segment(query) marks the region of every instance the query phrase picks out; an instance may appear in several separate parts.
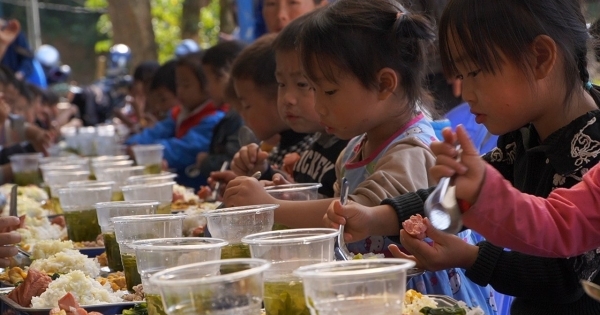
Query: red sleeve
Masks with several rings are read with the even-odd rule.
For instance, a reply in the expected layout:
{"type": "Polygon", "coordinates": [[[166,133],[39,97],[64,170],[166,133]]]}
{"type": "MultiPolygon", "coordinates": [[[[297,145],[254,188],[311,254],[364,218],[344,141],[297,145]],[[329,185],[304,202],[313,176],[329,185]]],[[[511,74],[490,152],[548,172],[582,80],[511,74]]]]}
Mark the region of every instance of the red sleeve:
{"type": "Polygon", "coordinates": [[[600,247],[600,166],[594,167],[584,176],[583,181],[569,189],[557,189],[546,199],[522,193],[516,189],[507,181],[492,167],[488,165],[486,169],[486,177],[480,194],[477,201],[463,216],[464,225],[477,231],[493,244],[532,255],[548,257],[572,257],[596,248],[600,247]]]}

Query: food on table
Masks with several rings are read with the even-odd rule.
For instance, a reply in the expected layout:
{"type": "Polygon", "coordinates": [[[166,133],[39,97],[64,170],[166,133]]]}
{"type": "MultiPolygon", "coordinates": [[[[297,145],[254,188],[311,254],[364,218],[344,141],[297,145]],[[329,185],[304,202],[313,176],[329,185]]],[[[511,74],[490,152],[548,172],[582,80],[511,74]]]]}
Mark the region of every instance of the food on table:
{"type": "Polygon", "coordinates": [[[419,214],[413,215],[407,220],[402,223],[403,229],[409,234],[414,237],[422,240],[426,238],[426,232],[427,228],[423,221],[423,217],[419,214]]]}
{"type": "Polygon", "coordinates": [[[148,311],[150,314],[157,315],[167,315],[167,314],[164,309],[161,296],[158,294],[153,294],[147,293],[149,294],[145,294],[145,298],[147,306],[148,311]]]}
{"type": "Polygon", "coordinates": [[[121,255],[119,245],[116,240],[116,237],[114,232],[103,233],[105,249],[105,253],[107,258],[107,263],[111,271],[123,271],[123,267],[121,259],[121,255]]]}
{"type": "Polygon", "coordinates": [[[14,285],[24,281],[24,280],[27,276],[27,272],[22,269],[19,267],[10,267],[12,268],[7,268],[1,273],[0,274],[0,281],[14,285]]]}
{"type": "Polygon", "coordinates": [[[56,254],[67,250],[71,250],[75,249],[73,242],[69,241],[55,240],[41,240],[37,242],[32,246],[31,257],[33,259],[46,259],[56,254]]]}
{"type": "Polygon", "coordinates": [[[123,299],[125,301],[142,301],[145,299],[145,295],[142,284],[133,287],[133,293],[123,295],[123,299]]]}
{"type": "MultiPolygon", "coordinates": [[[[17,192],[18,198],[25,197],[31,199],[40,203],[49,199],[47,192],[43,189],[35,185],[31,185],[27,186],[21,186],[17,188],[17,192]]],[[[7,198],[7,204],[9,204],[10,198],[10,194],[13,184],[5,184],[0,186],[0,193],[4,194],[7,198]]]]}
{"type": "Polygon", "coordinates": [[[71,293],[66,293],[58,302],[58,307],[54,308],[50,311],[50,315],[102,315],[101,313],[95,312],[90,312],[88,313],[85,309],[81,308],[79,304],[71,293]]]}
{"type": "Polygon", "coordinates": [[[365,259],[372,259],[385,258],[385,255],[383,254],[368,253],[364,254],[359,253],[359,254],[352,255],[352,253],[351,252],[352,257],[350,257],[354,260],[365,259]]]}
{"type": "Polygon", "coordinates": [[[436,301],[430,297],[411,289],[406,291],[405,296],[403,315],[485,315],[482,309],[478,307],[472,308],[467,307],[465,303],[460,300],[457,305],[453,307],[439,307],[436,301]]]}
{"type": "Polygon", "coordinates": [[[177,184],[176,184],[174,185],[173,186],[173,202],[175,202],[181,200],[187,203],[195,202],[194,203],[194,205],[198,205],[201,201],[199,197],[195,194],[194,194],[193,190],[177,184]]]}
{"type": "Polygon", "coordinates": [[[94,241],[92,241],[74,242],[74,246],[78,249],[96,247],[104,247],[104,238],[102,234],[99,234],[94,241]]]}
{"type": "Polygon", "coordinates": [[[13,176],[14,183],[20,186],[37,185],[41,184],[42,180],[40,172],[37,170],[33,171],[29,171],[15,172],[13,176]]]}
{"type": "Polygon", "coordinates": [[[206,219],[203,214],[207,209],[196,207],[198,206],[193,206],[188,208],[183,212],[186,216],[183,222],[183,232],[184,236],[201,236],[200,234],[201,232],[203,236],[204,227],[206,224],[206,219]]]}
{"type": "Polygon", "coordinates": [[[122,315],[148,315],[147,303],[137,303],[133,308],[126,310],[123,311],[122,315]]]}
{"type": "Polygon", "coordinates": [[[123,292],[120,291],[114,292],[108,284],[102,285],[93,278],[88,276],[79,270],[75,270],[63,275],[51,282],[45,291],[41,295],[33,297],[31,301],[33,308],[53,308],[58,306],[58,301],[64,296],[65,292],[70,292],[81,305],[90,305],[123,302],[122,298],[123,292]]]}
{"type": "Polygon", "coordinates": [[[96,259],[100,265],[101,266],[103,267],[108,266],[108,258],[106,252],[105,252],[101,254],[97,256],[96,255],[96,259]]]}
{"type": "Polygon", "coordinates": [[[149,164],[144,166],[144,174],[160,174],[162,170],[162,168],[161,164],[149,164]]]}
{"type": "Polygon", "coordinates": [[[53,239],[61,239],[66,238],[66,229],[58,225],[51,223],[47,216],[31,217],[26,215],[24,223],[24,228],[17,229],[17,231],[21,236],[22,239],[20,245],[26,250],[34,246],[38,241],[53,239]]]}
{"type": "Polygon", "coordinates": [[[58,273],[59,274],[65,274],[74,271],[80,271],[84,274],[95,279],[100,273],[100,266],[95,259],[91,259],[76,250],[65,250],[55,254],[45,259],[40,259],[33,261],[30,267],[37,270],[43,271],[50,274],[58,273]]]}
{"type": "Polygon", "coordinates": [[[302,282],[298,281],[289,281],[285,282],[264,282],[264,303],[266,314],[271,315],[283,314],[304,315],[310,315],[310,312],[305,302],[304,291],[302,282]]]}
{"type": "Polygon", "coordinates": [[[27,276],[24,282],[9,293],[8,297],[19,305],[25,307],[30,306],[33,298],[42,294],[46,291],[52,281],[52,280],[46,273],[33,269],[29,269],[27,276]]]}
{"type": "Polygon", "coordinates": [[[68,211],[64,213],[65,220],[67,225],[67,231],[69,239],[75,242],[96,241],[96,238],[101,234],[101,230],[98,221],[96,210],[96,208],[78,211],[68,211]]]}
{"type": "Polygon", "coordinates": [[[102,277],[98,277],[96,280],[101,284],[104,286],[107,282],[109,284],[111,288],[115,291],[122,291],[127,290],[127,286],[124,273],[122,272],[116,272],[114,273],[110,273],[106,278],[102,277]]]}
{"type": "Polygon", "coordinates": [[[137,264],[135,255],[129,254],[122,254],[121,257],[122,262],[126,280],[127,284],[127,288],[130,292],[134,292],[133,287],[141,284],[141,277],[139,273],[137,268],[137,264]]]}
{"type": "Polygon", "coordinates": [[[205,200],[209,197],[210,197],[212,193],[212,189],[208,186],[201,186],[199,190],[198,191],[197,195],[200,199],[205,200]]]}

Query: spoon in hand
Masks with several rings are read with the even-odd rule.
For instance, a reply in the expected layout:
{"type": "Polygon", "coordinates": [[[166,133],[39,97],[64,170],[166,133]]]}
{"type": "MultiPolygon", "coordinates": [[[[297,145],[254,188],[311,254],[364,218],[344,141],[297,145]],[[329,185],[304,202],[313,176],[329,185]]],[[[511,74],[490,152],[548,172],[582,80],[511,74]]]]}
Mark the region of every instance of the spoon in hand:
{"type": "MultiPolygon", "coordinates": [[[[337,237],[336,244],[334,248],[336,259],[346,261],[351,259],[350,257],[352,256],[346,246],[344,239],[344,225],[340,223],[339,229],[339,233],[337,237]]],[[[346,205],[348,199],[349,189],[348,180],[344,177],[342,180],[340,195],[340,202],[342,206],[346,205]]]]}

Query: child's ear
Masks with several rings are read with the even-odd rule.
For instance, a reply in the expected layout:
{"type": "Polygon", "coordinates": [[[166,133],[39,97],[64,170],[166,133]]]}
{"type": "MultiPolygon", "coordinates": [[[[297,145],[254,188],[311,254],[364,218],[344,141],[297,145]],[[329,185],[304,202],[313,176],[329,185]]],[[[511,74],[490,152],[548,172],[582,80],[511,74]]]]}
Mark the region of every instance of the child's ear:
{"type": "Polygon", "coordinates": [[[397,88],[400,82],[400,78],[397,73],[393,69],[389,68],[384,68],[379,71],[377,76],[378,82],[378,92],[380,100],[384,100],[393,95],[397,88]]]}
{"type": "Polygon", "coordinates": [[[540,35],[536,37],[531,45],[531,49],[533,54],[532,59],[532,68],[535,79],[543,79],[547,77],[554,67],[556,63],[558,56],[558,50],[556,42],[553,39],[546,35],[540,35]]]}

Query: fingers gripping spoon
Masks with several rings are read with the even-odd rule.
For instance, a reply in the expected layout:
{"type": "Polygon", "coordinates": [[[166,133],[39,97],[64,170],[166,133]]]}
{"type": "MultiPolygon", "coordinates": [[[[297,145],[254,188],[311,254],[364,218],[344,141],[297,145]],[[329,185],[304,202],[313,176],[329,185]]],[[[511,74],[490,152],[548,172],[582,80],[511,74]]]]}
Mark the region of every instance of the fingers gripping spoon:
{"type": "MultiPolygon", "coordinates": [[[[461,212],[458,206],[455,193],[455,186],[450,184],[452,178],[448,177],[443,177],[439,182],[434,191],[429,196],[425,202],[424,207],[425,214],[429,219],[434,227],[439,230],[452,234],[457,234],[462,229],[462,223],[461,212]]],[[[460,160],[460,146],[457,146],[458,156],[458,160],[460,160]]]]}
{"type": "MultiPolygon", "coordinates": [[[[344,233],[344,225],[340,225],[339,229],[339,233],[336,240],[336,244],[334,248],[335,254],[336,259],[345,261],[350,260],[352,256],[347,248],[343,237],[344,233]]],[[[340,195],[340,202],[342,206],[346,205],[348,199],[349,189],[348,180],[344,177],[342,180],[340,195]]]]}
{"type": "MultiPolygon", "coordinates": [[[[222,182],[220,181],[218,181],[215,185],[214,189],[211,194],[207,201],[217,201],[217,199],[220,189],[222,182]]],[[[229,166],[229,162],[225,161],[222,165],[220,171],[221,172],[222,172],[226,171],[229,166]]]]}

